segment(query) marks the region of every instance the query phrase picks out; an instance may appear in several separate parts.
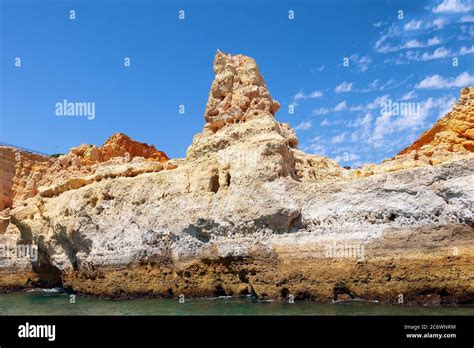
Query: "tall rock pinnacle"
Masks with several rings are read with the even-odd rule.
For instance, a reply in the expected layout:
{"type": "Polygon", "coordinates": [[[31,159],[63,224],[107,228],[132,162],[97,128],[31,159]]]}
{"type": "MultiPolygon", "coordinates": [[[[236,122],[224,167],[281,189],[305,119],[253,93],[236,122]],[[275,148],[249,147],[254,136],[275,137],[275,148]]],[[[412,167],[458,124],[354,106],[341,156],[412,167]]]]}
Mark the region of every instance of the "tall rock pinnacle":
{"type": "Polygon", "coordinates": [[[206,108],[205,116],[206,124],[205,128],[216,132],[227,124],[243,122],[251,118],[257,117],[263,113],[275,115],[276,111],[280,108],[280,104],[271,97],[256,63],[254,59],[243,55],[232,55],[223,53],[219,51],[215,54],[214,63],[215,80],[213,81],[206,108]]]}

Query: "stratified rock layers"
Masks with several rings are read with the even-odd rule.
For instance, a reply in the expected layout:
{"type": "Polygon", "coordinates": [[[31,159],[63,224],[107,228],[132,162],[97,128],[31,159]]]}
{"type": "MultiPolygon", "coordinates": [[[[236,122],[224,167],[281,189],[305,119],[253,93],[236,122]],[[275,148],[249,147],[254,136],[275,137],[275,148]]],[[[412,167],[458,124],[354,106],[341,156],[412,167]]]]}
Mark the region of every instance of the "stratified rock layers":
{"type": "MultiPolygon", "coordinates": [[[[160,170],[141,171],[133,175],[102,176],[100,180],[89,180],[81,185],[43,189],[10,210],[11,223],[1,238],[22,243],[34,243],[39,245],[41,264],[15,264],[0,257],[1,275],[0,286],[5,289],[37,285],[48,286],[61,285],[86,294],[115,297],[140,296],[204,296],[253,294],[260,298],[285,300],[291,295],[298,299],[325,301],[352,299],[378,300],[383,302],[437,304],[474,304],[474,224],[473,219],[474,183],[474,159],[469,156],[457,158],[447,155],[433,165],[423,160],[417,165],[363,173],[346,170],[330,159],[306,154],[296,149],[297,138],[289,126],[276,121],[274,117],[278,104],[271,97],[254,60],[244,56],[232,56],[218,52],[214,62],[216,77],[211,89],[205,115],[206,123],[203,132],[195,136],[185,159],[163,162],[160,170]]],[[[473,99],[463,100],[462,116],[472,123],[473,99]]],[[[461,134],[470,134],[467,128],[461,134]]]]}

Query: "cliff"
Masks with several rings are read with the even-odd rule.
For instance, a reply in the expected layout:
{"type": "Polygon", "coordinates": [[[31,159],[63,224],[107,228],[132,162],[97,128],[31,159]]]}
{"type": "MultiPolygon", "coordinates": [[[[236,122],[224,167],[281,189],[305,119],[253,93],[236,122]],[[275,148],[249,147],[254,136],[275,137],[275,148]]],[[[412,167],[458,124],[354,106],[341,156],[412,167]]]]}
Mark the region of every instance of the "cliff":
{"type": "Polygon", "coordinates": [[[430,129],[425,132],[411,145],[392,158],[384,161],[379,165],[368,165],[360,170],[355,171],[356,176],[366,176],[378,173],[388,172],[417,167],[430,166],[466,159],[474,157],[474,86],[462,89],[460,98],[451,111],[435,123],[430,129]]]}
{"type": "MultiPolygon", "coordinates": [[[[129,156],[102,163],[105,151],[82,147],[54,163],[66,163],[66,183],[51,178],[49,186],[38,188],[38,193],[18,202],[9,212],[11,221],[0,241],[38,244],[41,262],[17,264],[0,257],[0,287],[6,289],[33,286],[63,286],[85,294],[114,297],[137,296],[204,296],[253,294],[261,299],[287,299],[290,294],[297,299],[328,301],[358,298],[397,304],[403,294],[404,303],[455,304],[474,302],[474,252],[473,215],[474,183],[472,149],[464,140],[443,155],[436,136],[428,136],[406,153],[419,152],[408,166],[382,164],[364,172],[346,170],[328,158],[306,154],[298,149],[295,133],[287,124],[279,123],[274,117],[279,105],[271,96],[254,60],[241,55],[234,56],[218,52],[214,61],[215,80],[212,85],[204,117],[204,130],[195,136],[183,160],[168,160],[162,155],[158,161],[140,160],[138,168],[133,167],[129,156]],[[82,174],[83,162],[96,161],[93,173],[82,174]],[[424,160],[428,153],[427,145],[438,148],[433,153],[437,161],[424,160]],[[456,157],[461,152],[467,156],[456,157]]],[[[463,109],[445,117],[467,120],[468,126],[454,133],[459,137],[472,132],[472,95],[463,91],[463,109]]],[[[448,131],[452,122],[448,119],[436,134],[448,131]]]]}

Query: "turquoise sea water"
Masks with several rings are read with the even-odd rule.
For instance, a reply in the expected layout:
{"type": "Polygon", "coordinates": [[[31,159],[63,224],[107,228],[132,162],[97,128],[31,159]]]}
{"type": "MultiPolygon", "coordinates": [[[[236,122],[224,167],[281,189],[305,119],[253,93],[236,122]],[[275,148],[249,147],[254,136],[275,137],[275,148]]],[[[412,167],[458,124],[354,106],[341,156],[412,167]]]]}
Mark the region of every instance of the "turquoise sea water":
{"type": "Polygon", "coordinates": [[[355,301],[349,302],[324,304],[312,302],[296,302],[292,304],[276,302],[261,302],[252,297],[238,298],[186,299],[184,304],[175,299],[150,299],[112,300],[75,296],[75,303],[70,303],[70,298],[68,294],[48,291],[35,291],[22,293],[0,294],[0,315],[344,315],[474,315],[474,307],[431,307],[395,306],[382,305],[375,303],[355,301]]]}

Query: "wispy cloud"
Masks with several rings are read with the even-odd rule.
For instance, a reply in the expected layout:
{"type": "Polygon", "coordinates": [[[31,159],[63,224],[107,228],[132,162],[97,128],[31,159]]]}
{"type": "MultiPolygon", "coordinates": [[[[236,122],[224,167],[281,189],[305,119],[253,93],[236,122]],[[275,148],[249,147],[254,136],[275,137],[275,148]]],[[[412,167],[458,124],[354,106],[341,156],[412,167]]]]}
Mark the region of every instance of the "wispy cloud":
{"type": "Polygon", "coordinates": [[[383,21],[378,21],[380,22],[373,23],[373,27],[375,27],[379,28],[387,24],[387,22],[383,21]]]}
{"type": "Polygon", "coordinates": [[[347,102],[345,101],[343,101],[339,103],[334,107],[334,111],[341,111],[347,109],[347,102]]]}
{"type": "Polygon", "coordinates": [[[472,5],[467,2],[463,2],[459,0],[444,0],[431,10],[433,11],[431,12],[438,13],[464,13],[469,11],[474,8],[473,7],[472,5]]]}
{"type": "Polygon", "coordinates": [[[474,45],[470,47],[466,46],[461,47],[458,51],[453,51],[443,46],[438,48],[431,52],[424,52],[412,50],[407,51],[405,54],[398,57],[395,59],[397,65],[410,63],[408,62],[413,61],[426,61],[438,59],[442,59],[454,57],[462,56],[470,54],[474,54],[474,45]]]}
{"type": "Polygon", "coordinates": [[[354,54],[350,56],[350,61],[354,62],[358,71],[363,72],[367,70],[372,60],[369,56],[361,56],[358,54],[354,54]]]}
{"type": "Polygon", "coordinates": [[[301,89],[299,92],[295,94],[294,99],[297,100],[301,100],[301,99],[305,100],[307,99],[318,98],[323,96],[323,93],[319,91],[314,91],[309,94],[304,94],[304,93],[301,89]]]}
{"type": "Polygon", "coordinates": [[[345,140],[346,136],[346,132],[344,132],[331,138],[331,143],[333,144],[337,144],[341,143],[345,140]]]}
{"type": "Polygon", "coordinates": [[[403,114],[399,116],[388,113],[381,114],[375,121],[373,136],[375,147],[380,147],[387,143],[389,134],[410,130],[411,131],[426,127],[426,119],[436,110],[438,110],[438,118],[443,115],[445,111],[451,108],[456,99],[452,96],[446,95],[439,98],[429,98],[420,103],[420,107],[419,112],[403,114]]]}
{"type": "Polygon", "coordinates": [[[474,54],[474,45],[470,46],[472,47],[461,47],[458,53],[458,54],[462,56],[465,55],[470,54],[474,54]]]}
{"type": "Polygon", "coordinates": [[[304,131],[309,129],[313,127],[312,121],[310,120],[305,120],[293,128],[297,131],[304,131]]]}
{"type": "Polygon", "coordinates": [[[456,77],[450,78],[445,78],[437,74],[428,76],[418,83],[415,87],[418,89],[434,89],[455,88],[453,87],[460,88],[465,87],[474,84],[474,77],[467,72],[463,72],[456,77]]]}
{"type": "Polygon", "coordinates": [[[404,94],[401,98],[401,100],[406,101],[404,100],[409,100],[415,98],[417,96],[415,92],[413,91],[409,91],[409,92],[404,94]]]}
{"type": "Polygon", "coordinates": [[[474,16],[473,16],[469,14],[464,16],[463,15],[460,19],[460,22],[463,23],[470,23],[474,22],[474,16]]]}
{"type": "Polygon", "coordinates": [[[317,108],[312,110],[312,114],[316,116],[321,115],[325,115],[329,113],[331,111],[328,108],[322,107],[321,108],[317,108]]]}
{"type": "Polygon", "coordinates": [[[376,43],[374,47],[379,53],[391,53],[406,49],[421,48],[429,47],[441,44],[443,42],[436,36],[430,38],[425,41],[421,41],[418,39],[409,39],[402,43],[397,45],[393,45],[385,41],[386,39],[382,41],[380,40],[385,36],[382,36],[376,43]]]}
{"type": "Polygon", "coordinates": [[[320,72],[324,70],[325,69],[325,65],[320,65],[320,66],[316,68],[314,67],[313,66],[310,70],[311,73],[320,72]]]}
{"type": "Polygon", "coordinates": [[[315,98],[319,98],[323,96],[323,93],[320,91],[314,91],[308,94],[305,94],[302,89],[294,95],[292,104],[296,106],[300,100],[306,100],[315,98]]]}
{"type": "Polygon", "coordinates": [[[347,82],[345,81],[343,82],[337,86],[336,85],[335,92],[338,93],[343,93],[352,91],[353,83],[347,82]]]}
{"type": "Polygon", "coordinates": [[[433,27],[439,30],[444,28],[448,22],[449,21],[445,18],[439,17],[437,18],[436,18],[426,27],[429,28],[433,27]]]}
{"type": "Polygon", "coordinates": [[[449,56],[450,56],[451,53],[449,49],[447,49],[444,47],[439,47],[431,54],[430,54],[426,52],[421,56],[421,60],[424,61],[435,59],[445,58],[449,56]]]}
{"type": "Polygon", "coordinates": [[[403,26],[404,30],[415,30],[420,29],[422,25],[422,21],[420,20],[412,20],[403,26]]]}

